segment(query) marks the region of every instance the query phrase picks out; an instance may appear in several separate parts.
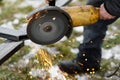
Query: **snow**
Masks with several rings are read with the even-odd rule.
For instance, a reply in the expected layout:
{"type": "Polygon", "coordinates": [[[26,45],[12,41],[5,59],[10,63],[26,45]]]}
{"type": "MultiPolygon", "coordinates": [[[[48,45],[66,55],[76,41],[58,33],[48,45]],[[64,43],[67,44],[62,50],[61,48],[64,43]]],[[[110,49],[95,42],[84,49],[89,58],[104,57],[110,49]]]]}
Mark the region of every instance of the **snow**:
{"type": "Polygon", "coordinates": [[[79,43],[83,43],[83,37],[84,39],[83,35],[76,37],[76,41],[81,42],[79,43]]]}
{"type": "Polygon", "coordinates": [[[52,55],[59,54],[61,52],[59,51],[54,47],[47,47],[48,54],[49,53],[52,55]]]}
{"type": "Polygon", "coordinates": [[[14,19],[13,24],[19,24],[19,20],[18,19],[14,19]]]}
{"type": "Polygon", "coordinates": [[[120,45],[115,45],[117,46],[110,48],[112,49],[102,49],[102,58],[106,59],[110,59],[112,56],[115,60],[116,59],[120,60],[120,45]]]}
{"type": "Polygon", "coordinates": [[[24,59],[28,60],[33,57],[34,57],[37,51],[37,49],[35,48],[31,50],[30,53],[26,54],[28,55],[23,56],[24,59]]]}
{"type": "Polygon", "coordinates": [[[21,3],[18,7],[19,7],[23,8],[21,7],[31,6],[35,8],[41,7],[39,6],[43,4],[45,5],[45,0],[23,0],[25,1],[21,3]]]}
{"type": "Polygon", "coordinates": [[[62,42],[68,39],[67,38],[65,35],[62,39],[57,42],[57,43],[62,42]]]}
{"type": "Polygon", "coordinates": [[[81,32],[82,33],[84,29],[84,27],[83,26],[80,26],[72,28],[77,32],[81,32]]]}
{"type": "MultiPolygon", "coordinates": [[[[46,71],[41,69],[42,70],[38,69],[32,68],[30,72],[28,73],[34,77],[38,77],[41,78],[42,77],[43,78],[47,76],[46,73],[46,71]]],[[[43,80],[43,79],[42,78],[42,80],[43,80]]]]}
{"type": "Polygon", "coordinates": [[[27,15],[22,13],[17,13],[13,15],[15,16],[14,17],[18,19],[25,18],[26,18],[27,15]]]}
{"type": "Polygon", "coordinates": [[[11,21],[4,23],[0,25],[2,27],[9,28],[10,29],[14,29],[13,24],[13,22],[11,21]]]}
{"type": "Polygon", "coordinates": [[[15,3],[17,0],[9,0],[9,2],[15,3]]]}
{"type": "Polygon", "coordinates": [[[54,66],[49,69],[50,76],[52,80],[66,80],[66,78],[65,77],[59,69],[58,66],[54,66]]]}
{"type": "Polygon", "coordinates": [[[83,75],[81,76],[77,75],[76,78],[78,80],[89,80],[87,76],[86,78],[86,75],[83,75]]]}
{"type": "Polygon", "coordinates": [[[79,51],[79,49],[77,48],[71,48],[70,51],[75,54],[77,54],[79,51]]]}
{"type": "MultiPolygon", "coordinates": [[[[55,47],[51,47],[51,48],[49,47],[38,45],[34,43],[30,40],[26,40],[25,43],[26,46],[30,46],[32,48],[29,53],[23,56],[23,59],[19,60],[18,62],[18,66],[20,67],[24,67],[29,63],[29,59],[33,57],[34,57],[34,56],[36,53],[39,47],[40,48],[46,48],[49,53],[53,54],[57,54],[60,52],[58,51],[57,51],[55,47]]],[[[117,45],[115,46],[110,49],[103,49],[102,47],[102,58],[106,59],[110,59],[112,56],[115,60],[116,59],[120,60],[120,45],[117,45]]],[[[50,74],[50,78],[51,76],[52,80],[66,80],[65,76],[63,74],[59,69],[58,66],[55,65],[51,67],[48,71],[50,74]]],[[[4,23],[0,25],[2,27],[11,28],[9,29],[14,29],[13,25],[15,24],[19,24],[19,19],[27,17],[26,16],[26,14],[21,13],[17,13],[15,14],[14,15],[15,19],[13,21],[9,21],[4,23]]],[[[45,0],[24,0],[24,2],[22,2],[19,6],[19,7],[23,7],[30,6],[28,5],[35,7],[33,8],[37,8],[41,6],[41,5],[45,5],[45,0]]],[[[32,68],[30,72],[28,73],[34,77],[38,76],[39,77],[45,77],[49,74],[44,70],[40,69],[36,69],[32,68]]],[[[89,80],[87,76],[85,75],[77,75],[76,78],[78,80],[89,80]]],[[[81,27],[74,27],[74,30],[77,32],[83,33],[83,26],[79,26],[81,27]]],[[[107,36],[110,38],[115,38],[115,35],[114,37],[113,32],[109,31],[107,31],[107,36]]],[[[81,44],[83,41],[83,35],[81,36],[76,37],[76,40],[80,42],[81,44]]],[[[76,48],[71,48],[71,52],[76,54],[80,51],[76,48]]],[[[67,40],[67,39],[68,38],[64,37],[58,42],[61,42],[67,40]]],[[[112,30],[117,31],[119,30],[115,27],[117,26],[112,26],[112,30]]],[[[19,26],[23,27],[27,27],[25,26],[28,24],[24,23],[19,26]]],[[[111,66],[113,67],[116,65],[113,63],[111,63],[111,66]]],[[[13,3],[17,1],[15,0],[8,0],[11,1],[13,3]]],[[[0,9],[0,15],[2,12],[0,7],[0,9]]],[[[76,1],[78,0],[73,0],[73,2],[76,1]]],[[[118,79],[119,80],[118,77],[116,80],[118,79]]],[[[12,64],[11,66],[13,66],[12,64]]],[[[115,77],[114,75],[113,77],[115,77]]]]}

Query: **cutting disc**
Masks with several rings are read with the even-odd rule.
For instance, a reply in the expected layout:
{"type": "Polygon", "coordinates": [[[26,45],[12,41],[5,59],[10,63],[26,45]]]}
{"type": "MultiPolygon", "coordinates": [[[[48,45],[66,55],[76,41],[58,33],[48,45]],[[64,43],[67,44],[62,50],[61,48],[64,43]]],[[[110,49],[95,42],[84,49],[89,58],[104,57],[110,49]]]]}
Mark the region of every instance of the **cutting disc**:
{"type": "Polygon", "coordinates": [[[69,23],[69,21],[65,14],[61,12],[62,11],[57,8],[58,9],[53,8],[55,9],[49,9],[51,8],[40,11],[39,12],[40,15],[36,17],[35,15],[39,13],[34,14],[33,18],[29,21],[29,23],[27,27],[27,33],[29,38],[34,42],[38,44],[45,45],[54,43],[58,41],[63,37],[64,37],[68,29],[69,23]]]}

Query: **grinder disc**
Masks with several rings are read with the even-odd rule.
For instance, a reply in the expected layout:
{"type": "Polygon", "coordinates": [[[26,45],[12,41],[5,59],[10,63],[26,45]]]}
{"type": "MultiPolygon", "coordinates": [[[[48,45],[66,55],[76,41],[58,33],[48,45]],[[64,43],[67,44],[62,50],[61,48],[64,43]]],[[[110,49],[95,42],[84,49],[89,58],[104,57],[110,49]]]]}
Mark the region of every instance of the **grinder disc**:
{"type": "Polygon", "coordinates": [[[62,13],[61,12],[60,10],[55,10],[53,9],[49,10],[51,9],[47,10],[45,10],[47,9],[43,10],[43,12],[41,11],[40,13],[44,13],[39,15],[41,16],[36,17],[38,18],[35,17],[30,20],[28,25],[27,28],[27,33],[29,38],[34,42],[38,44],[45,45],[54,43],[58,41],[64,36],[65,36],[66,33],[68,29],[69,21],[66,16],[62,13]]]}

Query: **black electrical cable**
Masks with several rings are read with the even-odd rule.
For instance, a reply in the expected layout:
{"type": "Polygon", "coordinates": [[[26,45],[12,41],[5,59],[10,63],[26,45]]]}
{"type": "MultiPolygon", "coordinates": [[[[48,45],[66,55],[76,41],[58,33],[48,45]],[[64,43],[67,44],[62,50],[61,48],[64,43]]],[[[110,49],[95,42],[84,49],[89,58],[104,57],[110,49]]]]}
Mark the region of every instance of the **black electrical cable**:
{"type": "Polygon", "coordinates": [[[120,63],[118,67],[116,67],[116,70],[112,73],[106,76],[107,77],[111,77],[117,73],[117,72],[120,68],[120,63]]]}

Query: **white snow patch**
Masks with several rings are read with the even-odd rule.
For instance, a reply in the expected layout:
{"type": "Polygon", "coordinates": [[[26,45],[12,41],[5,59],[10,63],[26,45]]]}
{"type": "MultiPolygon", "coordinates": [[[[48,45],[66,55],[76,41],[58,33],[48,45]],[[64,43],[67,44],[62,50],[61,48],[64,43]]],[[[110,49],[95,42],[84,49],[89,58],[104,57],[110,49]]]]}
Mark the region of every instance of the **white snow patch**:
{"type": "Polygon", "coordinates": [[[14,17],[18,19],[25,18],[26,18],[27,15],[22,13],[17,13],[13,15],[15,16],[14,17]]]}
{"type": "Polygon", "coordinates": [[[33,57],[34,57],[37,51],[37,49],[35,48],[31,50],[30,53],[29,53],[26,55],[22,57],[26,60],[28,60],[33,57]]]}
{"type": "Polygon", "coordinates": [[[109,35],[111,36],[107,36],[111,39],[115,39],[117,37],[113,35],[109,35]]]}
{"type": "Polygon", "coordinates": [[[20,60],[19,60],[17,65],[19,68],[23,68],[26,67],[29,62],[29,61],[22,59],[20,60]]]}
{"type": "Polygon", "coordinates": [[[6,23],[4,23],[1,25],[0,26],[5,28],[14,29],[13,24],[13,23],[14,22],[10,21],[6,23]]]}
{"type": "Polygon", "coordinates": [[[119,29],[115,26],[111,26],[112,30],[116,31],[117,30],[119,29]]]}
{"type": "Polygon", "coordinates": [[[46,48],[48,52],[52,55],[59,54],[61,52],[59,51],[54,47],[48,47],[46,48]]]}
{"type": "Polygon", "coordinates": [[[66,80],[65,76],[64,76],[58,67],[59,66],[54,66],[50,68],[48,72],[50,73],[50,76],[52,80],[66,80]]]}
{"type": "Polygon", "coordinates": [[[24,29],[22,30],[27,29],[24,27],[27,27],[27,23],[22,23],[24,24],[20,24],[21,29],[24,29]]]}
{"type": "Polygon", "coordinates": [[[119,59],[120,61],[120,45],[115,45],[117,46],[110,48],[112,49],[102,49],[102,58],[108,59],[112,57],[114,57],[114,59],[119,59]]]}
{"type": "Polygon", "coordinates": [[[24,42],[26,43],[23,43],[27,46],[28,46],[32,47],[33,45],[32,46],[33,42],[30,40],[25,40],[24,42]]]}
{"type": "Polygon", "coordinates": [[[79,51],[79,49],[77,48],[72,48],[69,50],[73,53],[77,54],[79,51]]]}
{"type": "Polygon", "coordinates": [[[41,78],[42,77],[43,78],[47,76],[46,73],[46,71],[41,69],[42,70],[38,69],[32,68],[30,72],[28,73],[34,77],[40,77],[41,78]]]}
{"type": "Polygon", "coordinates": [[[85,75],[83,75],[81,76],[78,75],[74,77],[78,80],[89,80],[87,76],[85,75]]]}
{"type": "Polygon", "coordinates": [[[102,58],[107,59],[111,58],[113,55],[111,54],[111,50],[109,49],[110,50],[104,49],[102,49],[102,58]]]}
{"type": "Polygon", "coordinates": [[[21,3],[18,7],[22,7],[21,8],[28,6],[31,6],[35,8],[38,8],[40,5],[45,4],[45,0],[23,0],[25,1],[21,3]]]}
{"type": "Polygon", "coordinates": [[[83,43],[83,38],[84,38],[82,34],[81,36],[77,37],[76,36],[76,41],[77,41],[81,43],[83,43]]]}
{"type": "Polygon", "coordinates": [[[51,80],[66,80],[66,78],[65,77],[59,69],[58,66],[55,66],[51,67],[48,71],[44,69],[38,69],[32,68],[30,72],[28,73],[34,77],[38,77],[43,79],[41,80],[46,80],[46,77],[50,77],[51,80]]]}
{"type": "Polygon", "coordinates": [[[63,38],[58,41],[58,43],[61,42],[65,41],[66,39],[67,41],[67,37],[65,35],[63,38]]]}
{"type": "Polygon", "coordinates": [[[80,27],[74,27],[73,29],[77,32],[83,32],[84,29],[83,26],[78,26],[80,27]]]}
{"type": "Polygon", "coordinates": [[[72,2],[77,2],[79,0],[72,0],[72,2]]]}
{"type": "Polygon", "coordinates": [[[2,0],[6,3],[8,3],[3,6],[5,6],[11,3],[14,3],[18,0],[2,0]]]}
{"type": "Polygon", "coordinates": [[[13,24],[19,24],[19,20],[18,19],[14,19],[13,24]]]}

